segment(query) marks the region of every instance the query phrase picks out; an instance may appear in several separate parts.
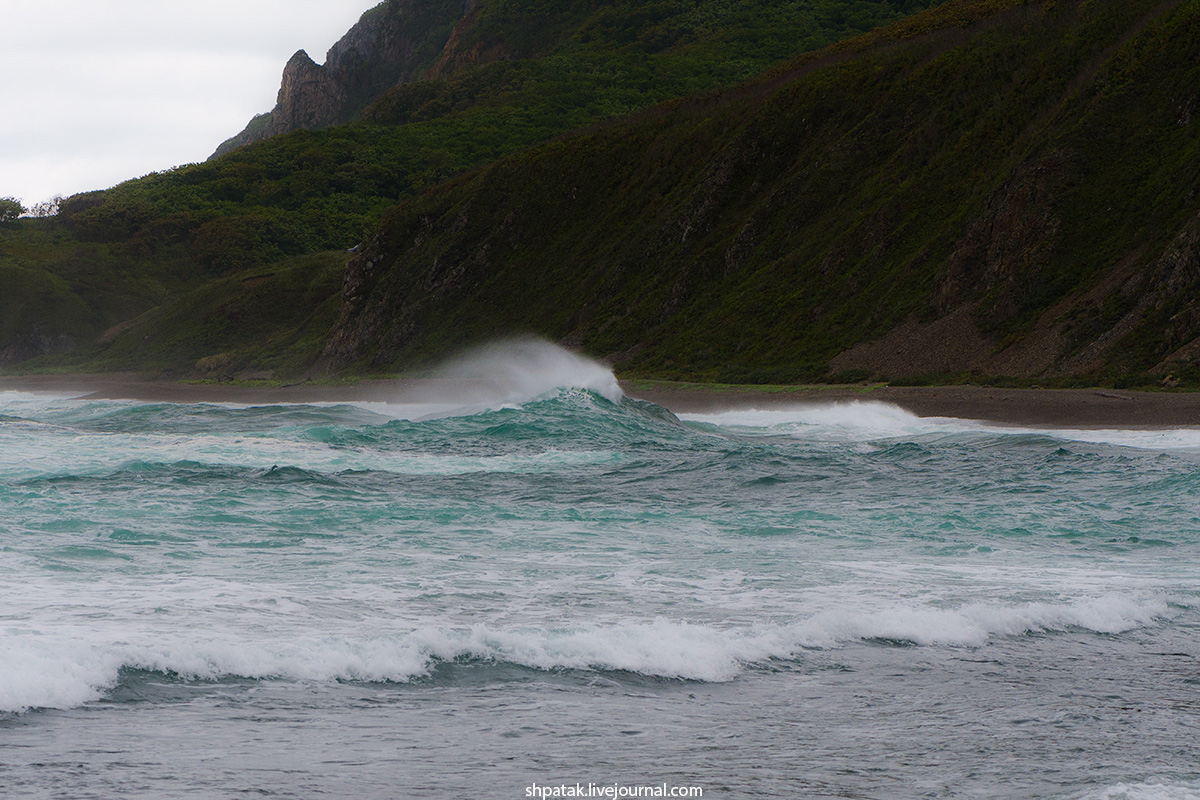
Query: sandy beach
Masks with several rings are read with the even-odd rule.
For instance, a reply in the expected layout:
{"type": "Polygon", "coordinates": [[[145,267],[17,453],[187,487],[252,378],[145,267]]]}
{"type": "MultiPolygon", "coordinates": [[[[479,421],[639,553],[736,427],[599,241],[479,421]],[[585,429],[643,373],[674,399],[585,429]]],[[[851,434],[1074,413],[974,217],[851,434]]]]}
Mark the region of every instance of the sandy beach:
{"type": "MultiPolygon", "coordinates": [[[[710,387],[700,384],[641,381],[621,381],[622,389],[631,397],[650,401],[680,413],[824,403],[865,402],[889,402],[922,417],[951,417],[1017,425],[1041,425],[1057,427],[1108,427],[1167,428],[1200,426],[1200,392],[1143,392],[1097,388],[1079,389],[1015,389],[966,386],[907,387],[807,386],[765,392],[751,387],[710,387]]],[[[470,399],[471,394],[487,392],[470,382],[441,379],[370,379],[344,385],[307,382],[288,385],[208,384],[143,379],[133,374],[84,374],[70,375],[0,376],[0,390],[75,394],[110,399],[132,399],[160,402],[221,402],[252,404],[357,401],[404,403],[435,402],[450,397],[470,399]]]]}

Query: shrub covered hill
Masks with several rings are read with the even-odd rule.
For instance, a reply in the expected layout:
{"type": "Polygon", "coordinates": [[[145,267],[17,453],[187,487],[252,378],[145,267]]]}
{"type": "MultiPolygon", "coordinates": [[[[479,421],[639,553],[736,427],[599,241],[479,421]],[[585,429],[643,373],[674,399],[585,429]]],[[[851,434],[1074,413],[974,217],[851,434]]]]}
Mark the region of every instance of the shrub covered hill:
{"type": "Polygon", "coordinates": [[[652,109],[616,125],[557,140],[440,186],[389,211],[377,236],[348,266],[339,318],[321,362],[331,367],[394,368],[505,328],[532,329],[604,356],[633,373],[746,382],[978,376],[1082,377],[1126,383],[1194,377],[1200,353],[1200,119],[1200,2],[1175,0],[959,0],[794,61],[729,91],[652,109]]]}
{"type": "Polygon", "coordinates": [[[368,12],[330,51],[322,67],[300,52],[286,67],[277,106],[221,148],[220,157],[67,199],[57,217],[0,226],[0,365],[23,364],[22,369],[137,369],[178,373],[274,369],[288,375],[310,367],[336,315],[346,250],[372,235],[384,209],[452,176],[568,131],[664,101],[749,79],[782,60],[895,20],[942,0],[387,0],[368,12]]]}
{"type": "MultiPolygon", "coordinates": [[[[117,187],[92,208],[110,207],[121,194],[152,206],[172,181],[210,199],[245,171],[236,213],[159,207],[102,244],[115,262],[155,225],[174,231],[151,243],[163,288],[135,287],[158,305],[71,359],[91,367],[139,363],[197,371],[264,367],[307,373],[396,371],[424,363],[466,343],[514,332],[535,332],[609,359],[630,374],[743,382],[1006,377],[1139,384],[1200,378],[1200,118],[1200,0],[950,0],[892,25],[796,58],[738,85],[732,70],[700,86],[698,65],[676,89],[707,91],[667,103],[625,102],[632,115],[602,123],[612,105],[563,123],[592,125],[562,136],[551,124],[525,136],[525,103],[556,102],[549,88],[608,73],[552,65],[554,54],[585,46],[590,23],[564,22],[562,43],[538,34],[542,56],[524,59],[516,48],[487,64],[460,21],[445,45],[481,58],[392,91],[365,109],[356,124],[278,136],[203,165],[117,187]],[[344,205],[327,201],[335,182],[377,130],[435,137],[433,123],[445,136],[476,142],[435,161],[389,162],[378,173],[406,183],[374,194],[349,184],[344,205]],[[356,225],[404,195],[342,270],[342,257],[286,248],[272,230],[302,229],[311,251],[335,244],[337,220],[360,214],[356,225]],[[270,195],[268,188],[298,180],[309,163],[321,190],[270,195]],[[212,261],[231,240],[248,242],[233,260],[212,261]],[[178,270],[205,257],[206,282],[178,270]]],[[[767,38],[726,22],[705,30],[696,21],[663,50],[639,44],[635,62],[666,74],[673,54],[705,64],[767,38]]],[[[45,253],[86,232],[87,197],[71,200],[58,226],[34,230],[45,253]]],[[[118,273],[94,288],[129,303],[118,273]]],[[[852,11],[872,4],[800,3],[796,8],[852,11]]],[[[608,89],[581,89],[583,108],[608,89]]]]}

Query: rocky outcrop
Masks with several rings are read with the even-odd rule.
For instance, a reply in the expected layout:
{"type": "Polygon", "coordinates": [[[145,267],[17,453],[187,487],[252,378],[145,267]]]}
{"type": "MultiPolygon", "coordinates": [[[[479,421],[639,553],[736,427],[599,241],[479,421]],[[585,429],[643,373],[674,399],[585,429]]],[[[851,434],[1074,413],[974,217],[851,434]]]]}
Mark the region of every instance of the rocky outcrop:
{"type": "Polygon", "coordinates": [[[297,129],[316,129],[327,125],[337,120],[347,99],[346,91],[331,69],[315,64],[304,50],[299,50],[289,61],[285,68],[276,109],[272,112],[269,122],[262,130],[263,139],[297,129]]]}
{"type": "Polygon", "coordinates": [[[317,65],[303,49],[294,54],[285,67],[275,108],[267,114],[256,116],[242,132],[223,143],[213,154],[214,158],[245,145],[300,129],[314,130],[352,120],[369,103],[389,88],[421,77],[441,55],[457,23],[474,8],[478,0],[387,0],[368,12],[328,51],[324,65],[317,65]]]}

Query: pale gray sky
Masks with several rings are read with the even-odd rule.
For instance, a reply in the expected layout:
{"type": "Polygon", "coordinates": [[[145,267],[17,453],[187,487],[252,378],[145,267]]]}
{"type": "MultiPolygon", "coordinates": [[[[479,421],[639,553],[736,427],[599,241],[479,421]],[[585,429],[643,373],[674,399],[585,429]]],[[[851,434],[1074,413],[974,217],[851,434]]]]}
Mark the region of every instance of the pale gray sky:
{"type": "Polygon", "coordinates": [[[239,131],[253,115],[273,108],[284,64],[301,47],[320,64],[327,49],[379,0],[0,0],[0,196],[16,196],[29,205],[53,196],[110,187],[126,179],[206,159],[220,142],[239,131]]]}

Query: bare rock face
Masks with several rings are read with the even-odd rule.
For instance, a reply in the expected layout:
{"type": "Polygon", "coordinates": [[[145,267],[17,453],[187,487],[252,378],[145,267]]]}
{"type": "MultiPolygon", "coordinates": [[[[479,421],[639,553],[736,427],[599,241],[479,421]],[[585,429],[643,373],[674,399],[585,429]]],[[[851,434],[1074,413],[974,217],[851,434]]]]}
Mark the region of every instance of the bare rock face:
{"type": "Polygon", "coordinates": [[[337,119],[346,101],[346,92],[332,71],[313,62],[304,50],[299,50],[289,61],[285,68],[276,107],[267,126],[263,129],[265,138],[298,129],[314,129],[323,127],[337,119]]]}
{"type": "Polygon", "coordinates": [[[212,156],[217,157],[242,146],[296,130],[312,130],[350,121],[369,103],[389,88],[421,77],[442,53],[457,23],[475,7],[476,0],[387,0],[366,13],[327,53],[324,65],[318,65],[301,49],[290,59],[284,70],[275,108],[266,114],[255,117],[241,133],[223,143],[212,156]]]}

